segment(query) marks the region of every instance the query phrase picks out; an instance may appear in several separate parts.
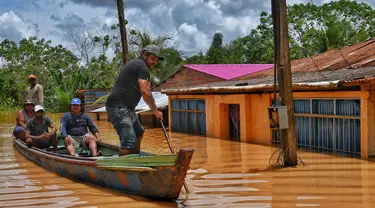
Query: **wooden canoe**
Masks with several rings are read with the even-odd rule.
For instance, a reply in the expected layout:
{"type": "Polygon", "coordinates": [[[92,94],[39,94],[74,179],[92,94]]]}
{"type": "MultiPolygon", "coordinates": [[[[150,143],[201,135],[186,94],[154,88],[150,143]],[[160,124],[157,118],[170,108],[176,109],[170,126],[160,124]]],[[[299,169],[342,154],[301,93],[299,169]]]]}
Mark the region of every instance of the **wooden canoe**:
{"type": "Polygon", "coordinates": [[[83,151],[78,150],[81,156],[76,157],[68,155],[60,137],[57,154],[52,151],[52,147],[45,149],[40,149],[33,147],[29,147],[22,141],[18,139],[14,139],[14,145],[19,152],[28,159],[47,169],[55,172],[65,177],[75,179],[84,182],[90,182],[105,187],[121,191],[130,194],[139,195],[160,200],[173,200],[178,198],[185,179],[194,150],[191,148],[180,149],[178,153],[173,155],[156,155],[149,153],[142,152],[139,154],[135,154],[118,157],[118,147],[109,144],[99,143],[98,148],[104,155],[100,157],[89,157],[88,153],[83,151]]]}

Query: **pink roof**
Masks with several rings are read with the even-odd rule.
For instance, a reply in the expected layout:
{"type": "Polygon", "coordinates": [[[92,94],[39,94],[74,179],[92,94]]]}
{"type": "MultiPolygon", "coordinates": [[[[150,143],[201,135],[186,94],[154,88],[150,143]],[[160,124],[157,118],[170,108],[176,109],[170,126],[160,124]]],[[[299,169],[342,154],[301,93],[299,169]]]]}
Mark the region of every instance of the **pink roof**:
{"type": "Polygon", "coordinates": [[[249,74],[264,70],[273,67],[273,64],[186,64],[183,66],[200,72],[202,72],[208,74],[225,79],[225,80],[229,80],[249,74]]]}

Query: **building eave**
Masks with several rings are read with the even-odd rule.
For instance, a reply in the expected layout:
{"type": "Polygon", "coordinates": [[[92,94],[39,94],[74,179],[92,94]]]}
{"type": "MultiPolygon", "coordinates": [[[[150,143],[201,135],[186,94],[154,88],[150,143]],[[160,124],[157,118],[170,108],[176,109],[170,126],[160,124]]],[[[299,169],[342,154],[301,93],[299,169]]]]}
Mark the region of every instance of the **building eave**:
{"type": "MultiPolygon", "coordinates": [[[[160,92],[169,95],[188,94],[205,94],[228,93],[248,93],[271,92],[275,89],[273,84],[257,84],[259,85],[242,86],[208,87],[184,88],[186,89],[166,89],[160,92]]],[[[339,90],[340,88],[339,84],[340,80],[334,81],[315,82],[307,83],[309,82],[297,83],[293,83],[293,91],[298,91],[333,90],[339,90]]]]}

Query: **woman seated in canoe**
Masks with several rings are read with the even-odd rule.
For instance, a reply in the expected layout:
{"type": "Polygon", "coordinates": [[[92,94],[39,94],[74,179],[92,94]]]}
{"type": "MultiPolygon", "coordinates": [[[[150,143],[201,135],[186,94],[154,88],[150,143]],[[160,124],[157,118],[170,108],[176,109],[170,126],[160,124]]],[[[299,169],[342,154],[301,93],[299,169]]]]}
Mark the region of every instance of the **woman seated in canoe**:
{"type": "Polygon", "coordinates": [[[58,151],[57,150],[57,137],[56,135],[57,129],[53,123],[48,117],[44,115],[44,110],[43,106],[37,104],[34,108],[34,117],[29,120],[26,124],[26,144],[29,146],[34,146],[38,148],[47,148],[51,146],[52,144],[54,152],[58,151]],[[52,128],[51,132],[49,132],[49,128],[52,128]]]}
{"type": "Polygon", "coordinates": [[[69,107],[70,112],[65,113],[61,119],[60,124],[60,131],[64,139],[65,146],[68,152],[72,156],[76,156],[76,151],[79,146],[83,147],[85,149],[90,149],[93,156],[101,156],[103,155],[101,151],[97,151],[97,142],[101,141],[98,130],[91,119],[87,114],[83,113],[83,108],[82,108],[80,99],[76,98],[73,98],[69,107]],[[88,133],[88,128],[90,131],[93,135],[88,133]]]}

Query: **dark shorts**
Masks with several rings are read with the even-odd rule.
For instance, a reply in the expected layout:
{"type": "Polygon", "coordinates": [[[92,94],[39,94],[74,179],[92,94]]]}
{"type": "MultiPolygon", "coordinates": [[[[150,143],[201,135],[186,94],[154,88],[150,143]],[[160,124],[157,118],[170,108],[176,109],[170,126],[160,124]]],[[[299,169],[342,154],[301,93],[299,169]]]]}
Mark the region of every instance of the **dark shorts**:
{"type": "Polygon", "coordinates": [[[52,146],[52,144],[50,140],[46,141],[47,140],[33,140],[34,146],[41,149],[47,148],[51,146],[52,146]]]}
{"type": "Polygon", "coordinates": [[[16,126],[13,131],[13,135],[16,136],[17,133],[21,131],[25,133],[26,131],[26,129],[22,126],[16,126]]]}
{"type": "Polygon", "coordinates": [[[110,107],[106,106],[106,109],[108,116],[109,119],[113,125],[114,129],[115,128],[120,139],[120,147],[123,148],[135,148],[137,144],[138,139],[141,137],[144,132],[144,129],[139,120],[135,112],[132,112],[126,108],[122,108],[110,107]]]}

